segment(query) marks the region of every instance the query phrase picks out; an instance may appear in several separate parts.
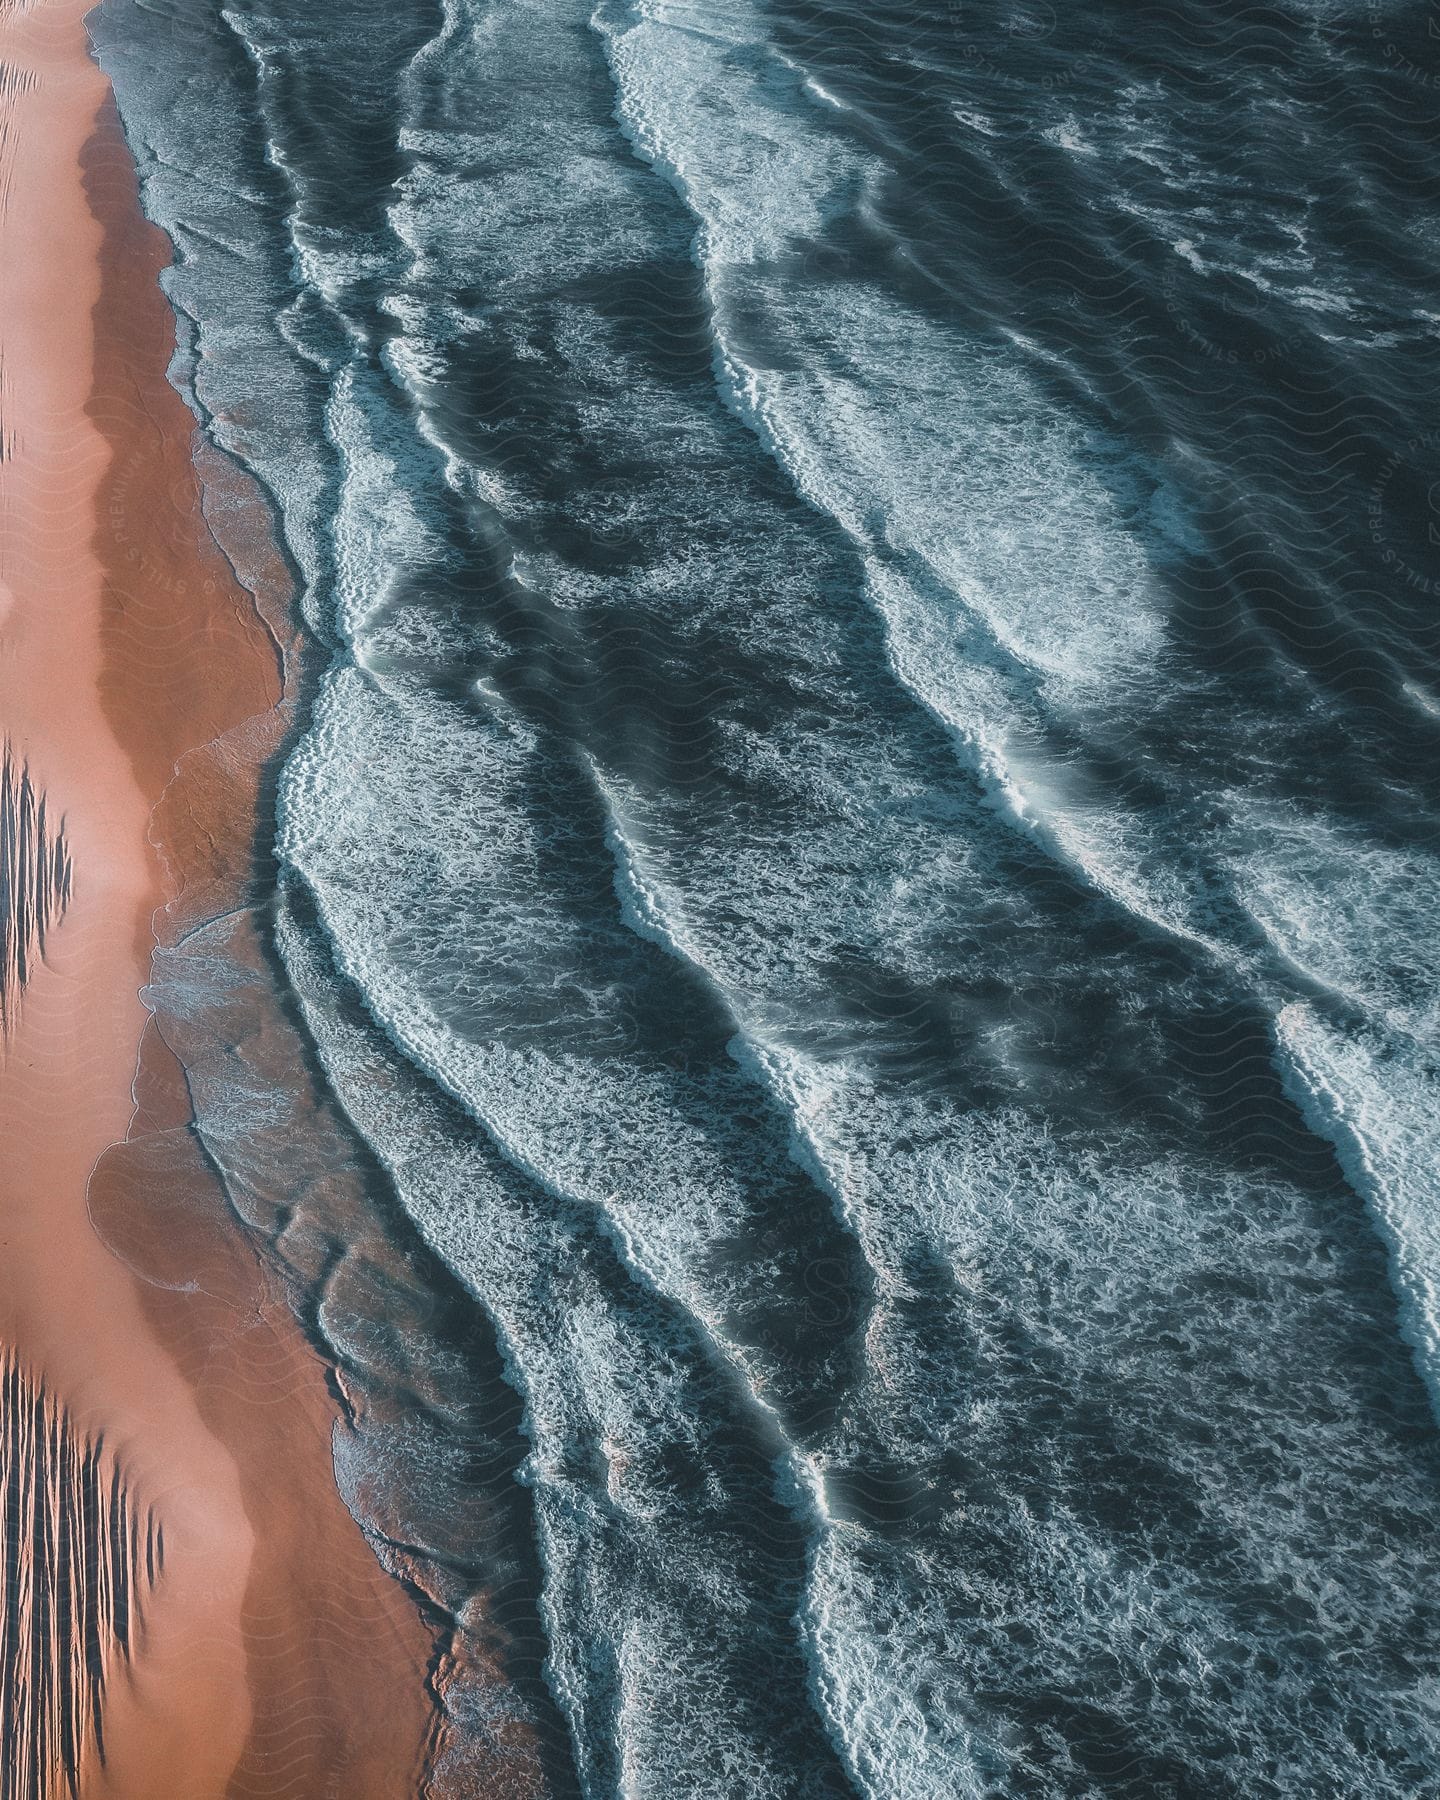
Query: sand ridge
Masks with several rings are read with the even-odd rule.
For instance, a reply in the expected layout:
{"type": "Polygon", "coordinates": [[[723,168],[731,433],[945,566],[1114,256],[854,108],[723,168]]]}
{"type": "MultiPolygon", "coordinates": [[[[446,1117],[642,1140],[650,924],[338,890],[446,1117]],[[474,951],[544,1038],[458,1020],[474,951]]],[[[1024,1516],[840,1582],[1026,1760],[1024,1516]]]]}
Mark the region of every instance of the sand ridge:
{"type": "Polygon", "coordinates": [[[0,1638],[0,1800],[30,1800],[54,1787],[58,1775],[73,1792],[88,1756],[104,1756],[103,1700],[119,1664],[128,1660],[150,1590],[164,1569],[164,1532],[153,1512],[140,1515],[132,1504],[124,1469],[103,1444],[77,1432],[62,1403],[27,1372],[7,1349],[0,1353],[0,1605],[8,1626],[0,1638]]]}
{"type": "Polygon", "coordinates": [[[73,866],[63,821],[55,821],[44,792],[36,788],[27,765],[16,757],[8,741],[0,749],[0,1051],[16,1024],[22,997],[33,967],[43,960],[50,931],[65,915],[73,889],[73,866]]]}

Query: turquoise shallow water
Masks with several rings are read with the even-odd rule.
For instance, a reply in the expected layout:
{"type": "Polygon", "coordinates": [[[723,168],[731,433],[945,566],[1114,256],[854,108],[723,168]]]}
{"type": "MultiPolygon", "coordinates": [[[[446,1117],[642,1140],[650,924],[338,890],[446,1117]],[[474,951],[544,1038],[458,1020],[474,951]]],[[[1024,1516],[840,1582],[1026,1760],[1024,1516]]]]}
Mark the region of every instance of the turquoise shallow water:
{"type": "MultiPolygon", "coordinates": [[[[1436,353],[1432,29],[1424,8],[814,5],[185,5],[106,0],[92,22],[156,216],[175,239],[180,381],[213,434],[272,494],[319,656],[275,807],[275,966],[396,1239],[412,1244],[435,1304],[398,1322],[317,1290],[312,1322],[362,1385],[405,1337],[410,1414],[346,1447],[340,1475],[358,1512],[388,1508],[453,1597],[499,1593],[517,1693],[556,1793],[695,1796],[1417,1795],[1435,1785],[1437,1218],[1434,1170],[1437,646],[1428,390],[1436,353]]],[[[216,1069],[200,1119],[218,1163],[258,1182],[274,1100],[216,1069]]],[[[459,1686],[439,1791],[461,1793],[494,1728],[483,1689],[459,1686]]],[[[292,1144],[296,1217],[317,1173],[292,1144]]]]}

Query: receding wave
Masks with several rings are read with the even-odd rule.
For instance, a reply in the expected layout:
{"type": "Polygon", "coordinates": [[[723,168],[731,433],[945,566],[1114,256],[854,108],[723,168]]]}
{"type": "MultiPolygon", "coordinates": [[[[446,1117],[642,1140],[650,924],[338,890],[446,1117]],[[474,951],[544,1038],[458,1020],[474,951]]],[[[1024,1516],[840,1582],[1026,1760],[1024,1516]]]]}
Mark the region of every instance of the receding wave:
{"type": "MultiPolygon", "coordinates": [[[[429,1507],[417,1506],[393,1438],[357,1436],[344,1467],[357,1512],[394,1505],[473,1676],[495,1606],[539,1785],[556,1794],[940,1796],[1424,1791],[1438,1752],[1422,1674],[1436,1656],[1433,1186],[1436,641],[1417,453],[1433,248],[1408,228],[1428,91],[1367,33],[1237,13],[1215,62],[1204,8],[1126,24],[1100,6],[569,4],[234,8],[181,18],[110,0],[97,27],[155,213],[182,249],[171,287],[187,346],[175,369],[213,433],[274,495],[317,654],[278,791],[272,935],[332,1130],[405,1254],[406,1346],[321,1295],[316,1315],[367,1381],[420,1394],[429,1507]],[[1324,168],[1386,195],[1361,234],[1324,168]]],[[[261,1065],[197,1098],[200,1132],[239,1195],[288,1191],[261,1065]]],[[[439,1793],[462,1793],[490,1730],[481,1677],[454,1682],[439,1793]]],[[[279,1237],[348,1217],[307,1180],[279,1237]]]]}

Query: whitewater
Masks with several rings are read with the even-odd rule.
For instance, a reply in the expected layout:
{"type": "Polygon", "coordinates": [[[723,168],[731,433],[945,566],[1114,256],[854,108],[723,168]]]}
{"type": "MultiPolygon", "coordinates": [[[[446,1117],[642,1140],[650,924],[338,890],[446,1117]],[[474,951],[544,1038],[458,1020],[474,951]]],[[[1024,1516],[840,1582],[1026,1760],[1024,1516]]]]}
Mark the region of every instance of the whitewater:
{"type": "MultiPolygon", "coordinates": [[[[440,1275],[445,1303],[405,1324],[428,1397],[410,1449],[341,1459],[346,1498],[377,1532],[390,1487],[429,1485],[417,1518],[495,1520],[493,1538],[406,1543],[446,1572],[462,1638],[497,1593],[551,1790],[588,1796],[1414,1795],[1434,1781],[1440,1254],[1434,1148],[1437,654],[1419,465],[1436,245],[1408,221],[1434,99],[1403,71],[1421,13],[1389,9],[1379,35],[1332,11],[1187,7],[1119,29],[1103,7],[770,4],[619,0],[186,6],[106,0],[91,23],[157,218],[176,243],[177,381],[205,431],[264,484],[302,584],[312,672],[277,789],[269,935],[298,1025],[383,1198],[440,1275]]],[[[221,1166],[266,1157],[264,1081],[215,1068],[198,1124],[221,1166]]],[[[449,1689],[452,1733],[435,1792],[461,1794],[494,1721],[480,1680],[449,1689]]],[[[383,1360],[384,1315],[331,1331],[357,1384],[383,1360]]],[[[202,1010],[203,980],[177,963],[155,1004],[202,1010]]]]}

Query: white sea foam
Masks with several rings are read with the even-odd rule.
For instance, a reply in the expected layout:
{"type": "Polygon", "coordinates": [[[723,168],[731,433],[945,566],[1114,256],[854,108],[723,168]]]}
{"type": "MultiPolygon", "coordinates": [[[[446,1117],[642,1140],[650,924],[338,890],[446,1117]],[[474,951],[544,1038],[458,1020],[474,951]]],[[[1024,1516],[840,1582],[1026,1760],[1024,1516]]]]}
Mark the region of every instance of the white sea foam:
{"type": "MultiPolygon", "coordinates": [[[[370,278],[397,330],[377,370],[340,319],[311,366],[338,371],[326,420],[339,482],[335,582],[313,604],[346,641],[281,795],[287,878],[314,896],[323,933],[283,916],[280,942],[334,1086],[424,1236],[486,1311],[524,1404],[548,1666],[586,1795],[794,1797],[823,1758],[818,1734],[798,1763],[740,1716],[745,1676],[777,1689],[798,1632],[832,1741],[858,1791],[902,1800],[1047,1786],[1025,1755],[1027,1709],[1146,1693],[1139,1737],[1189,1756],[1200,1733],[1228,1750],[1211,1774],[1228,1791],[1389,1791],[1340,1716],[1426,1749],[1423,1698],[1385,1688],[1379,1634],[1428,1573],[1400,1542],[1377,1545],[1353,1499],[1372,1467],[1385,1507],[1420,1504],[1374,1447],[1327,1330],[1356,1311],[1307,1194],[1262,1171],[1159,1151],[1144,1124],[1115,1119],[1103,1154],[1029,1105],[1016,1016],[1036,971],[1070,983],[1064,936],[1004,870],[1036,844],[1140,919],[1213,950],[1218,936],[1182,855],[1096,791],[1066,751],[1164,694],[1167,613],[1154,562],[1189,542],[1183,511],[1151,473],[1046,399],[1020,331],[1001,356],[901,305],[877,284],[807,276],[804,245],[857,207],[874,224],[875,173],[804,70],[768,51],[757,15],[658,6],[606,26],[639,141],[696,212],[727,401],[863,557],[896,674],[986,784],[988,812],[869,664],[866,711],[836,674],[853,644],[829,629],[849,600],[789,561],[802,542],[767,513],[748,561],[745,517],[719,511],[740,438],[660,401],[582,307],[549,302],[672,254],[649,174],[624,177],[604,116],[577,123],[592,72],[563,11],[447,2],[441,29],[410,65],[418,103],[453,89],[454,128],[416,127],[391,205],[392,268],[296,244],[294,270],[338,314],[370,278]],[[557,758],[480,631],[463,638],[424,588],[446,566],[448,501],[494,536],[515,594],[583,629],[589,605],[621,594],[657,626],[737,636],[751,661],[798,676],[797,714],[713,720],[735,803],[629,780],[579,743],[557,758]],[[580,396],[563,417],[605,449],[664,444],[677,472],[704,469],[717,528],[647,554],[612,584],[503,529],[534,517],[523,471],[466,462],[434,404],[457,339],[494,345],[580,396]],[[788,1277],[766,1234],[811,1204],[845,1270],[857,1341],[823,1425],[747,1311],[788,1277]],[[915,1022],[866,1005],[887,977],[968,1034],[937,1080],[894,1075],[884,1060],[915,1022]],[[732,1050],[637,1046],[633,998],[661,960],[674,1004],[735,1022],[732,1050]],[[608,811],[614,913],[565,872],[607,854],[585,800],[551,803],[578,762],[608,811]],[[751,1431],[769,1447],[775,1496],[737,1477],[735,1447],[751,1431]],[[917,1505],[897,1528],[864,1487],[914,1479],[917,1505]],[[1169,1741],[1154,1674],[1163,1661],[1184,1736],[1169,1741]],[[1312,1625],[1345,1650],[1312,1678],[1312,1625]],[[435,691],[461,670],[463,702],[435,691]]],[[[1269,942],[1269,961],[1224,949],[1271,996],[1302,980],[1418,1030],[1416,971],[1392,950],[1417,922],[1398,895],[1417,865],[1341,832],[1316,856],[1308,824],[1272,813],[1215,836],[1269,942]],[[1335,858],[1364,872],[1332,919],[1316,906],[1335,858]]],[[[1388,1233],[1415,1342],[1433,1332],[1419,1064],[1304,1007],[1283,1014],[1276,1054],[1388,1233]]],[[[257,445],[311,548],[330,506],[283,380],[257,445]]],[[[243,1159],[246,1107],[201,1095],[224,1153],[243,1159]]],[[[260,335],[227,348],[246,403],[271,352],[260,335]]]]}
{"type": "Polygon", "coordinates": [[[1091,428],[1050,405],[1024,366],[902,307],[887,289],[812,280],[786,254],[808,235],[819,235],[869,172],[857,150],[812,128],[770,77],[724,58],[721,49],[747,27],[757,56],[765,56],[765,24],[733,9],[719,34],[706,8],[648,5],[596,15],[617,75],[622,119],[640,150],[678,186],[698,220],[697,252],[711,292],[722,391],[819,510],[836,519],[863,552],[897,674],[953,732],[1005,813],[1121,904],[1163,929],[1208,944],[1204,906],[1139,816],[1097,818],[1065,793],[1055,756],[1026,756],[1025,739],[1057,728],[1082,742],[1127,706],[1145,706],[1165,683],[1166,606],[1151,562],[1157,551],[1191,547],[1192,535],[1176,497],[1091,428]],[[758,313],[785,351],[757,363],[741,348],[737,322],[758,313]]]}
{"type": "Polygon", "coordinates": [[[1440,1180],[1434,1154],[1435,1121],[1440,1117],[1440,1085],[1433,1056],[1417,1055],[1412,1043],[1385,1039],[1367,1031],[1345,1032],[1327,1023],[1314,1009],[1297,1002],[1284,1006],[1275,1023],[1278,1049],[1293,1092],[1313,1128],[1331,1142],[1352,1186],[1363,1197],[1388,1248],[1399,1303],[1401,1333],[1412,1347],[1438,1419],[1440,1415],[1440,1180]]]}
{"type": "MultiPolygon", "coordinates": [[[[286,853],[312,884],[343,962],[408,1060],[473,1113],[499,1160],[450,1142],[439,1125],[399,1171],[408,1203],[451,1265],[466,1273],[501,1321],[529,1407],[536,1449],[529,1469],[551,1581],[546,1597],[556,1695],[570,1716],[587,1793],[612,1791],[600,1746],[643,1768],[664,1767],[677,1713],[701,1704],[686,1694],[709,1678],[694,1636],[703,1583],[732,1631],[746,1630],[725,1564],[712,1564],[668,1496],[639,1477],[662,1446],[694,1438],[703,1409],[686,1389],[696,1341],[708,1339],[751,1388],[751,1405],[776,1421],[743,1348],[731,1342],[702,1268],[729,1236],[747,1234],[745,1196],[705,1135],[678,1115],[664,1079],[624,1062],[478,1042],[437,998],[440,974],[392,952],[417,890],[393,874],[378,878],[373,846],[395,801],[379,783],[369,805],[335,786],[365,737],[365,763],[448,784],[446,744],[432,731],[424,748],[412,735],[417,727],[392,705],[356,691],[363,678],[353,670],[336,675],[320,706],[316,730],[293,766],[287,794],[286,853]],[[565,1234],[608,1241],[643,1297],[629,1304],[656,1315],[636,1337],[583,1275],[584,1250],[562,1250],[565,1234]],[[583,1445],[605,1444],[605,1497],[593,1493],[575,1473],[583,1445]],[[672,1559],[664,1578],[636,1581],[634,1546],[649,1539],[645,1555],[672,1559]],[[645,1643],[665,1670],[641,1688],[634,1679],[633,1646],[645,1643]],[[592,1659],[599,1641],[614,1641],[615,1685],[592,1659]],[[666,1346],[663,1325],[672,1299],[687,1343],[666,1346]],[[563,1300],[540,1292],[550,1268],[566,1269],[563,1300]],[[484,1214],[456,1209],[456,1196],[468,1190],[484,1214]],[[369,870],[363,887],[347,877],[351,863],[369,870]],[[457,1158],[476,1164],[472,1176],[452,1167],[457,1158]],[[669,1583],[684,1580],[684,1603],[669,1583]],[[554,1219],[542,1226],[536,1202],[554,1219]]],[[[489,848],[487,923],[475,944],[491,971],[522,948],[503,926],[534,940],[535,896],[525,899],[528,826],[500,800],[457,790],[456,845],[423,846],[425,904],[448,913],[472,904],[476,852],[489,848]]],[[[337,1080],[369,1138],[393,1157],[426,1128],[362,1079],[374,1050],[347,1053],[323,1008],[314,1019],[337,1080]]],[[[501,730],[486,748],[490,783],[500,787],[525,745],[501,730]]],[[[552,971],[561,948],[551,920],[545,950],[552,971]]],[[[755,1767],[753,1792],[766,1794],[771,1776],[755,1767]]],[[[722,1743],[729,1727],[718,1717],[709,1728],[722,1743]]]]}
{"type": "Polygon", "coordinates": [[[1231,798],[1238,886],[1250,911],[1279,953],[1306,978],[1333,991],[1384,1031],[1407,1034],[1421,1044],[1440,1040],[1440,980],[1432,954],[1435,923],[1440,916],[1440,860],[1432,850],[1387,844],[1365,829],[1329,818],[1316,807],[1285,806],[1240,795],[1231,798]]]}
{"type": "MultiPolygon", "coordinates": [[[[1026,371],[903,309],[889,292],[809,279],[799,247],[847,208],[869,178],[862,155],[814,129],[766,69],[764,25],[730,8],[721,29],[704,8],[647,1],[598,14],[621,96],[621,118],[640,152],[676,186],[697,219],[696,251],[711,298],[721,392],[817,508],[839,523],[864,555],[897,675],[964,743],[1001,809],[1133,913],[1259,978],[1259,959],[1214,935],[1204,892],[1142,819],[1113,807],[1088,810],[1057,764],[1057,743],[1080,742],[1124,706],[1148,707],[1165,687],[1166,613],[1155,562],[1193,542],[1177,501],[1048,403],[1026,371]],[[757,315],[770,334],[758,355],[745,342],[757,315]],[[729,54],[749,24],[751,57],[729,54]]],[[[966,1189],[945,1166],[969,1135],[958,1118],[929,1137],[877,1099],[839,1066],[817,1071],[752,1014],[745,1043],[795,1121],[798,1152],[843,1204],[879,1277],[866,1361],[877,1382],[906,1365],[884,1342],[899,1325],[904,1245],[945,1240],[936,1198],[966,1189]],[[889,1163],[882,1179],[862,1148],[873,1131],[892,1142],[948,1141],[912,1201],[889,1163]]],[[[914,1689],[943,1653],[913,1613],[887,1635],[882,1655],[872,1634],[887,1609],[836,1531],[825,1535],[812,1578],[808,1617],[823,1701],[848,1767],[868,1793],[979,1792],[1006,1750],[966,1734],[964,1697],[957,1697],[940,1730],[913,1705],[914,1689]]],[[[647,918],[666,917],[672,947],[737,992],[684,918],[678,895],[662,899],[653,869],[643,877],[647,918]]],[[[1372,1105],[1362,1109],[1391,1169],[1390,1191],[1414,1181],[1415,1130],[1378,1126],[1372,1105]]],[[[1430,1304],[1423,1233],[1401,1259],[1422,1315],[1430,1304]]],[[[1058,1172],[1047,1194],[1059,1223],[1084,1185],[1058,1172]]],[[[1336,1096],[1367,1079],[1353,1058],[1328,1057],[1336,1096]]],[[[1112,1176],[1112,1194],[1141,1202],[1147,1179],[1129,1170],[1112,1176]]],[[[1236,839],[1216,836],[1216,865],[1233,874],[1236,839]]],[[[1168,1605],[1138,1583],[1137,1617],[1168,1605]]],[[[1075,1521],[1064,1555],[1084,1562],[1084,1532],[1075,1521]]],[[[989,1160],[970,1167],[980,1194],[995,1183],[989,1160]]],[[[1192,238],[1174,244],[1198,271],[1205,264],[1192,238]]],[[[1274,906],[1257,914],[1279,947],[1274,906]]],[[[1314,903],[1310,877],[1286,904],[1314,903]]],[[[1316,289],[1291,287],[1297,304],[1319,303],[1316,289]]],[[[1020,1132],[1035,1180],[1039,1147],[1020,1132]]],[[[1104,1226],[1109,1239],[1126,1213],[1122,1202],[1104,1226]]]]}

